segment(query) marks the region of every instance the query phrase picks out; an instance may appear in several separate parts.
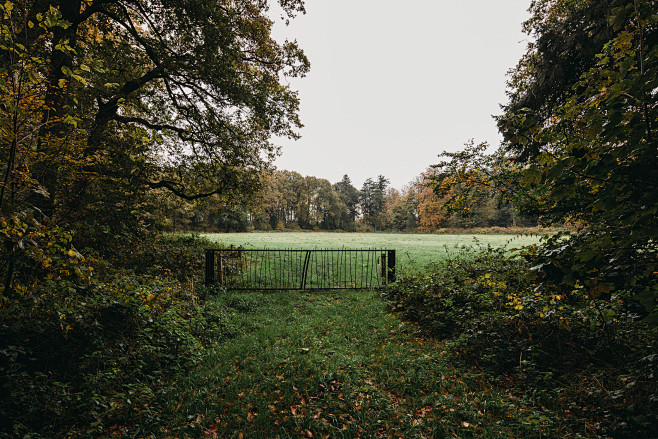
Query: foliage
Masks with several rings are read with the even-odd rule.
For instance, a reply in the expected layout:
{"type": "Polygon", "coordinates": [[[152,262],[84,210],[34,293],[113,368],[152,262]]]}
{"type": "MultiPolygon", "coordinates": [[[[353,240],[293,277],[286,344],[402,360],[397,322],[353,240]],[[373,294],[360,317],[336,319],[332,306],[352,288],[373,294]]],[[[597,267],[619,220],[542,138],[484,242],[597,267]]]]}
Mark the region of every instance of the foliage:
{"type": "Polygon", "coordinates": [[[352,184],[349,177],[346,173],[342,179],[342,180],[334,184],[334,190],[338,193],[341,200],[347,209],[347,212],[343,213],[344,218],[342,222],[344,224],[342,228],[347,231],[354,231],[354,224],[359,213],[359,192],[352,184]]]}
{"type": "Polygon", "coordinates": [[[564,52],[562,64],[574,65],[574,70],[561,81],[553,83],[553,93],[539,93],[537,104],[531,105],[527,98],[530,91],[522,87],[517,88],[499,123],[506,140],[506,148],[527,164],[524,170],[526,180],[542,187],[542,201],[536,208],[546,221],[553,223],[566,219],[583,224],[584,230],[565,244],[552,243],[545,251],[537,268],[555,282],[563,281],[563,288],[574,288],[576,280],[593,294],[616,295],[624,293],[633,295],[642,306],[641,313],[656,322],[658,290],[655,274],[656,268],[657,195],[655,122],[658,106],[655,90],[658,83],[658,17],[655,13],[655,1],[566,2],[570,7],[559,11],[554,6],[547,9],[553,18],[527,24],[538,36],[538,42],[532,53],[538,64],[520,65],[516,72],[533,91],[544,86],[545,62],[549,62],[557,51],[573,44],[573,29],[567,26],[579,21],[577,34],[586,25],[592,45],[564,52]],[[545,44],[550,37],[552,45],[545,44]]]}
{"type": "Polygon", "coordinates": [[[467,217],[462,210],[452,209],[451,197],[438,198],[432,190],[432,179],[437,176],[437,170],[430,169],[418,177],[404,189],[402,194],[397,190],[375,182],[371,179],[366,181],[361,191],[355,188],[347,175],[333,185],[327,180],[311,176],[303,176],[296,172],[283,170],[263,175],[263,191],[251,202],[227,202],[217,195],[200,200],[182,200],[160,192],[151,194],[142,204],[147,213],[141,221],[146,224],[156,224],[168,231],[239,232],[255,230],[266,231],[300,230],[356,231],[374,230],[375,219],[378,231],[388,230],[411,232],[415,231],[432,232],[445,227],[459,228],[484,227],[533,226],[535,222],[519,216],[514,208],[503,205],[495,200],[492,195],[480,196],[473,204],[467,217]],[[452,213],[446,213],[444,207],[448,207],[452,213]]]}
{"type": "Polygon", "coordinates": [[[386,204],[385,195],[390,180],[379,174],[376,181],[369,177],[363,184],[359,194],[359,199],[361,211],[364,218],[364,222],[372,226],[374,231],[383,230],[384,222],[383,216],[385,211],[386,204]]]}
{"type": "Polygon", "coordinates": [[[476,364],[489,375],[497,378],[512,391],[534,400],[536,404],[556,409],[559,417],[572,433],[593,437],[650,437],[658,424],[655,414],[658,391],[653,375],[656,365],[656,331],[636,322],[633,305],[620,294],[604,297],[585,296],[581,291],[565,292],[538,284],[531,269],[536,254],[532,251],[522,257],[510,257],[498,249],[488,248],[479,251],[467,250],[440,263],[430,272],[406,277],[385,291],[384,296],[393,310],[406,318],[417,322],[425,331],[447,342],[455,359],[463,364],[476,364]]]}
{"type": "MultiPolygon", "coordinates": [[[[454,153],[444,152],[439,156],[447,159],[435,165],[426,174],[424,185],[433,189],[436,199],[442,200],[435,209],[442,211],[449,217],[447,222],[462,221],[473,226],[496,225],[532,225],[536,224],[529,215],[533,215],[539,199],[538,189],[530,188],[523,184],[524,175],[521,167],[499,150],[492,153],[488,153],[489,145],[485,142],[476,145],[472,140],[465,144],[462,150],[454,153]],[[519,211],[524,212],[526,217],[520,217],[519,211]]],[[[428,193],[426,197],[432,197],[428,193]]]]}
{"type": "Polygon", "coordinates": [[[55,278],[50,274],[46,281],[31,288],[28,296],[20,296],[5,302],[1,312],[0,329],[0,371],[2,386],[0,396],[0,437],[100,436],[120,427],[127,434],[130,430],[158,426],[162,421],[163,393],[176,377],[189,371],[197,364],[204,347],[231,336],[233,331],[226,308],[200,302],[201,289],[192,287],[190,276],[198,270],[200,240],[193,238],[180,239],[165,239],[127,254],[126,267],[140,267],[136,270],[113,266],[102,260],[82,259],[77,265],[93,265],[95,275],[86,282],[72,276],[55,278]]]}
{"type": "Polygon", "coordinates": [[[413,231],[417,229],[418,224],[416,200],[416,195],[413,188],[408,188],[404,194],[400,194],[396,189],[390,188],[387,193],[386,208],[386,216],[388,228],[394,231],[413,231]]]}
{"type": "MultiPolygon", "coordinates": [[[[278,150],[269,140],[272,135],[294,137],[299,126],[297,94],[282,82],[288,77],[305,75],[310,64],[295,42],[276,42],[270,35],[273,22],[267,18],[267,4],[246,0],[238,2],[208,1],[144,3],[140,1],[40,2],[21,0],[1,4],[2,31],[0,37],[1,143],[0,215],[7,224],[18,224],[26,215],[46,228],[73,230],[77,248],[90,247],[102,253],[125,238],[157,225],[152,214],[167,192],[190,201],[212,195],[223,203],[254,197],[260,177],[278,150]]],[[[23,258],[23,249],[8,240],[2,242],[9,256],[2,256],[2,276],[9,295],[16,259],[23,258]]],[[[302,2],[281,1],[284,14],[290,18],[303,10],[302,2]]]]}
{"type": "MultiPolygon", "coordinates": [[[[122,422],[158,424],[159,391],[176,376],[194,365],[202,345],[230,333],[221,310],[199,305],[200,291],[193,276],[200,265],[199,241],[159,239],[151,230],[158,225],[156,207],[169,194],[192,201],[211,195],[223,203],[251,198],[278,150],[269,139],[275,135],[294,137],[299,126],[297,94],[286,84],[286,78],[305,75],[310,64],[295,42],[276,42],[270,34],[273,23],[268,17],[267,1],[56,1],[11,0],[0,3],[0,277],[2,284],[0,294],[0,434],[4,436],[95,436],[122,422]]],[[[281,0],[280,5],[287,19],[303,11],[302,1],[281,0]]]]}
{"type": "Polygon", "coordinates": [[[622,294],[632,297],[639,306],[637,312],[654,324],[658,315],[658,292],[656,254],[658,206],[655,202],[658,195],[656,135],[658,70],[658,17],[655,13],[655,2],[650,0],[572,1],[537,1],[533,3],[526,30],[536,38],[513,72],[509,85],[510,100],[497,122],[505,140],[501,148],[488,155],[485,145],[468,144],[463,152],[446,154],[450,160],[437,164],[436,193],[450,196],[447,206],[468,213],[485,194],[492,193],[527,217],[536,217],[543,225],[554,226],[571,223],[579,229],[570,240],[552,239],[537,255],[536,271],[542,272],[543,282],[565,291],[578,290],[585,294],[610,297],[622,294]]]}

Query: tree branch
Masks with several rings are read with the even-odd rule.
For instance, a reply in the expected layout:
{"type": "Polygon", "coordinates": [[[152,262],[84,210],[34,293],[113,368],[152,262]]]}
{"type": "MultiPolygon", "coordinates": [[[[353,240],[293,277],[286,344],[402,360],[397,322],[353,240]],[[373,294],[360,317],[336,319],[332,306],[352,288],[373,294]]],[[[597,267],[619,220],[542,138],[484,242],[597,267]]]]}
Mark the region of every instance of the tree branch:
{"type": "Polygon", "coordinates": [[[215,194],[219,194],[221,192],[220,189],[216,189],[210,192],[193,194],[193,195],[186,194],[181,188],[180,190],[180,184],[170,181],[163,180],[156,182],[146,181],[145,183],[152,189],[164,188],[170,191],[174,194],[186,200],[191,201],[202,198],[205,198],[215,194]]]}

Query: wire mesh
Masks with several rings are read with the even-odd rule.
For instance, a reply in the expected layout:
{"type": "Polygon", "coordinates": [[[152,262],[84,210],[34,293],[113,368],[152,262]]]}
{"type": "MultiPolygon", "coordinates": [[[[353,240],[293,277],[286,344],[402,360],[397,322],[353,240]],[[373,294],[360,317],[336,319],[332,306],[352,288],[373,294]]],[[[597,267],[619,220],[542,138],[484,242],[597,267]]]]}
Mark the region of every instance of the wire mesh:
{"type": "Polygon", "coordinates": [[[212,249],[206,251],[206,284],[220,284],[230,290],[295,290],[318,289],[370,289],[382,287],[395,279],[395,250],[381,249],[316,249],[310,250],[288,249],[212,249]]]}

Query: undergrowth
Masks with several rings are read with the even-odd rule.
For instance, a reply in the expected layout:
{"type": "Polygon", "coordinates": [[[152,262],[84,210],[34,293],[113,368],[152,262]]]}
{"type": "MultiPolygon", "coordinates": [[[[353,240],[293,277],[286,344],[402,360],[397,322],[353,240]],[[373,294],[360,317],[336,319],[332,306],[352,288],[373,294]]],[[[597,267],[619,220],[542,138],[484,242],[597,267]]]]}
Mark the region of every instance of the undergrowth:
{"type": "Polygon", "coordinates": [[[205,346],[234,334],[226,309],[210,303],[200,304],[203,289],[194,285],[194,277],[201,263],[203,241],[196,238],[175,239],[153,237],[130,247],[109,249],[105,254],[89,249],[79,252],[71,250],[71,259],[86,268],[83,272],[88,277],[58,275],[15,288],[21,293],[4,300],[0,309],[0,437],[88,437],[106,435],[114,430],[130,436],[130,431],[143,431],[161,423],[162,404],[161,393],[177,376],[187,373],[197,364],[205,346]]]}
{"type": "Polygon", "coordinates": [[[644,324],[634,312],[634,303],[621,292],[600,299],[586,294],[571,294],[541,286],[536,282],[532,269],[533,251],[522,256],[511,257],[503,250],[488,247],[474,250],[467,249],[435,265],[425,274],[408,276],[386,290],[383,296],[393,310],[402,316],[417,323],[428,333],[446,343],[454,361],[463,365],[475,364],[478,368],[527,401],[556,410],[559,419],[554,420],[574,434],[589,437],[654,437],[658,427],[658,386],[655,379],[658,367],[656,328],[644,324]]]}

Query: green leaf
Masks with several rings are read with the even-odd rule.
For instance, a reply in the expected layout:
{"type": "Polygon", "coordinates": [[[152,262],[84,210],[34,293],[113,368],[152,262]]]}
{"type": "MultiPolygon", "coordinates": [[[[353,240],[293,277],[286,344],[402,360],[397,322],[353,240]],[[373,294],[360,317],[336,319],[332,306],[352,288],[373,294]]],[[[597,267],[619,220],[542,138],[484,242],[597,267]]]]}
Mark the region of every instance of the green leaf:
{"type": "Polygon", "coordinates": [[[86,80],[81,76],[76,74],[71,74],[72,78],[85,85],[88,85],[86,80]]]}
{"type": "Polygon", "coordinates": [[[68,124],[74,126],[76,129],[77,127],[77,123],[76,119],[69,115],[62,121],[66,124],[68,124]]]}

